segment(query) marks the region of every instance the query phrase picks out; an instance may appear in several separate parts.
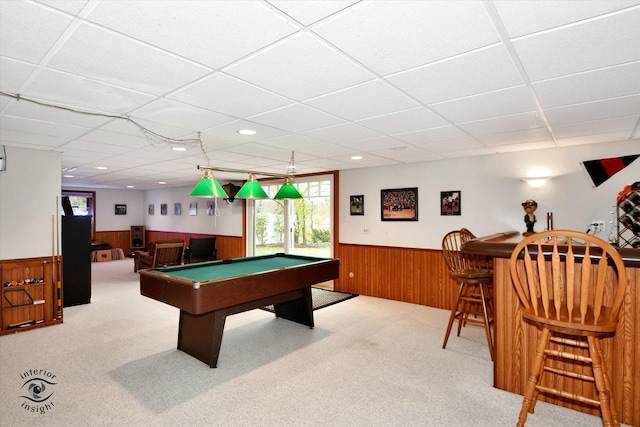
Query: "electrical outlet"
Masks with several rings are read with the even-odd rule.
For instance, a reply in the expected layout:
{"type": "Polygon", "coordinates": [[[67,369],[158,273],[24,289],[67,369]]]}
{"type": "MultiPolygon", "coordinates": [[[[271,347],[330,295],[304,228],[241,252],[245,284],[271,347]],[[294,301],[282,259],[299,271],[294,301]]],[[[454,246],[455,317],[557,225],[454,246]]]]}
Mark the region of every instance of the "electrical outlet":
{"type": "Polygon", "coordinates": [[[594,234],[596,233],[605,232],[605,221],[599,220],[595,220],[591,222],[594,224],[594,234]]]}

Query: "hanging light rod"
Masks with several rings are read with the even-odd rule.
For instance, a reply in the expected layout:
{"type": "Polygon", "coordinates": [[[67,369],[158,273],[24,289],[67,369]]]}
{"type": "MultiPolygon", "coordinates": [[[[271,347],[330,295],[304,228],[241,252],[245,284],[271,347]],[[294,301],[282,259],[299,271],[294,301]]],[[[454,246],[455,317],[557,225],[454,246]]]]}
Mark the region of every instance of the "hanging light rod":
{"type": "Polygon", "coordinates": [[[248,170],[236,169],[231,169],[215,167],[209,166],[197,165],[197,169],[202,170],[210,170],[219,172],[232,173],[244,174],[257,176],[257,175],[270,177],[277,178],[286,178],[289,176],[285,174],[278,174],[266,172],[252,171],[248,170]]]}

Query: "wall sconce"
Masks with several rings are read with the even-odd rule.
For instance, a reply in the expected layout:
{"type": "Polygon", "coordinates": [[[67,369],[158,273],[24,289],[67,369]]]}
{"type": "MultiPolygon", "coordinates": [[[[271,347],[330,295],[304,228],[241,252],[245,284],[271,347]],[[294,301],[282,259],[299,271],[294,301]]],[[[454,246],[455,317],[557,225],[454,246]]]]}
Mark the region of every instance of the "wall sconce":
{"type": "Polygon", "coordinates": [[[539,188],[544,186],[546,182],[554,178],[552,177],[532,177],[528,178],[522,178],[522,181],[528,182],[526,183],[533,188],[539,188]]]}

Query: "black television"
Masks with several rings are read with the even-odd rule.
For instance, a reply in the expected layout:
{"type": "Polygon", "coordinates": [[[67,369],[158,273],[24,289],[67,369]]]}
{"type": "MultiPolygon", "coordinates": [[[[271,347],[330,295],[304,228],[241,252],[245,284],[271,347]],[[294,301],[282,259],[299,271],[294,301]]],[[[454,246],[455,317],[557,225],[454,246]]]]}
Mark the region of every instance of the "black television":
{"type": "Polygon", "coordinates": [[[70,200],[68,196],[62,196],[62,205],[65,216],[74,216],[74,215],[70,200]]]}

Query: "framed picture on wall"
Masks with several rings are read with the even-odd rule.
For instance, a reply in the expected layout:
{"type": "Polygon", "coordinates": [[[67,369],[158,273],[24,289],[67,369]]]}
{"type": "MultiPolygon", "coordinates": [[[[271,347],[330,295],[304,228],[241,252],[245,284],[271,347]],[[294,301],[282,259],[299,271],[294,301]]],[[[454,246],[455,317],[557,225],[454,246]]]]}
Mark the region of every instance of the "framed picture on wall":
{"type": "Polygon", "coordinates": [[[449,216],[451,215],[456,216],[461,216],[461,191],[445,191],[441,192],[441,216],[449,216]]]}
{"type": "Polygon", "coordinates": [[[353,195],[355,196],[350,196],[350,215],[364,215],[364,195],[353,195]]]}
{"type": "Polygon", "coordinates": [[[162,204],[160,205],[161,211],[161,215],[167,215],[167,204],[162,204]]]}
{"type": "Polygon", "coordinates": [[[149,204],[148,207],[148,215],[154,215],[154,208],[155,210],[154,204],[149,204]]]}
{"type": "Polygon", "coordinates": [[[174,215],[181,215],[181,203],[174,203],[174,215]]]}
{"type": "Polygon", "coordinates": [[[381,221],[418,221],[418,187],[413,188],[389,189],[381,189],[381,221]]]}
{"type": "Polygon", "coordinates": [[[209,216],[213,216],[214,214],[214,202],[207,202],[206,205],[206,215],[209,216]]]}
{"type": "Polygon", "coordinates": [[[115,204],[115,215],[126,215],[127,213],[127,205],[125,204],[115,204]]]}
{"type": "Polygon", "coordinates": [[[197,202],[191,202],[189,206],[189,215],[192,216],[196,216],[197,214],[197,202]]]}

